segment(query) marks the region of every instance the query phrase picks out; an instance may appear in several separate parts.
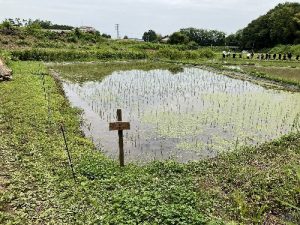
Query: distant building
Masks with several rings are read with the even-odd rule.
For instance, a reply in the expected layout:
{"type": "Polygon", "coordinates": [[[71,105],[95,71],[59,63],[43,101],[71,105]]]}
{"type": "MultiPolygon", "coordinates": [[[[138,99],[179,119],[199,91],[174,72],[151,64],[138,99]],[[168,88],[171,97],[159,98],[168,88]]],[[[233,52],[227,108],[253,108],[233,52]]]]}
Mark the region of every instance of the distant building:
{"type": "Polygon", "coordinates": [[[79,27],[79,30],[86,33],[95,33],[97,31],[94,27],[86,26],[83,26],[79,27]]]}

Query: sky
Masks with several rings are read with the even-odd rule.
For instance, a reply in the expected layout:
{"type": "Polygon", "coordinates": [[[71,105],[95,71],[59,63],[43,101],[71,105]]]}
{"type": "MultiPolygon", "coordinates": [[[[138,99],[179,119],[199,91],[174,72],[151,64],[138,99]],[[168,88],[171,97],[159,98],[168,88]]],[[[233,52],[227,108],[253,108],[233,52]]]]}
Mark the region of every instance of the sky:
{"type": "MultiPolygon", "coordinates": [[[[286,2],[286,0],[0,0],[0,19],[2,22],[5,18],[38,19],[49,20],[55,23],[76,26],[93,26],[102,33],[106,33],[116,37],[115,24],[120,24],[120,36],[128,36],[131,38],[141,38],[144,32],[151,29],[163,35],[170,34],[182,28],[191,27],[209,29],[216,29],[231,34],[244,27],[259,16],[264,14],[278,4],[286,2]]],[[[292,2],[300,2],[300,0],[292,0],[292,2]]]]}

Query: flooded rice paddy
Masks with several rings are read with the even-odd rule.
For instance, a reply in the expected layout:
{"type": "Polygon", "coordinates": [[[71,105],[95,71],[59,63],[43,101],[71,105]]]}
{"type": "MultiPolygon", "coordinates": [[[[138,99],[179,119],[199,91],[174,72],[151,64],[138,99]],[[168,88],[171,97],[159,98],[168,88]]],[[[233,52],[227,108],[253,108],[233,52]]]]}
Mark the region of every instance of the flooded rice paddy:
{"type": "Polygon", "coordinates": [[[131,122],[131,130],[124,132],[125,162],[147,162],[153,160],[173,159],[180,162],[192,161],[215,156],[222,152],[233,151],[243,146],[259,144],[277,138],[298,128],[298,124],[300,112],[300,94],[283,91],[267,89],[247,81],[234,79],[215,73],[196,68],[185,68],[183,72],[174,74],[166,70],[157,70],[145,71],[135,70],[119,72],[115,72],[100,81],[87,82],[80,84],[69,81],[65,81],[63,85],[66,94],[73,106],[83,109],[83,129],[86,135],[92,139],[99,149],[114,159],[118,158],[118,133],[109,131],[108,123],[116,121],[116,111],[119,107],[123,112],[123,121],[131,122]]]}

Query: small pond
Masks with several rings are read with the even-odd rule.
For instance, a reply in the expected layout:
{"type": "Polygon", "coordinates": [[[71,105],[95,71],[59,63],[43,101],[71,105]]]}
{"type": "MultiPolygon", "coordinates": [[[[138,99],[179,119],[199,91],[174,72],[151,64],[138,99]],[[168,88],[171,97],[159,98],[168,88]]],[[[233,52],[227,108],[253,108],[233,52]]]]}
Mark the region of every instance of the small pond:
{"type": "Polygon", "coordinates": [[[180,162],[184,162],[216,156],[222,152],[233,151],[243,146],[260,144],[277,138],[294,130],[299,129],[298,125],[300,110],[300,93],[293,93],[284,91],[268,89],[250,82],[230,78],[223,75],[196,68],[185,68],[182,72],[175,74],[165,70],[156,70],[146,71],[136,70],[115,72],[100,81],[77,83],[66,81],[62,85],[72,105],[83,110],[82,116],[84,121],[83,129],[87,137],[91,138],[99,149],[114,159],[118,159],[118,134],[114,131],[109,131],[109,122],[116,122],[116,111],[119,107],[123,112],[123,121],[131,122],[131,130],[124,132],[125,161],[142,163],[155,160],[173,159],[180,162]]]}

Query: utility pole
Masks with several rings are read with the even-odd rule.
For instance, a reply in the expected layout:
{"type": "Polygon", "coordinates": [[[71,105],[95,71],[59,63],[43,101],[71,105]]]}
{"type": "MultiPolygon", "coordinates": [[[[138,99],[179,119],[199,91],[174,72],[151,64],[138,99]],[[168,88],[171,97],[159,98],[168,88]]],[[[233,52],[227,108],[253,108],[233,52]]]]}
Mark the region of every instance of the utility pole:
{"type": "Polygon", "coordinates": [[[119,27],[120,25],[119,24],[115,24],[115,28],[117,32],[117,39],[120,39],[119,27]]]}

